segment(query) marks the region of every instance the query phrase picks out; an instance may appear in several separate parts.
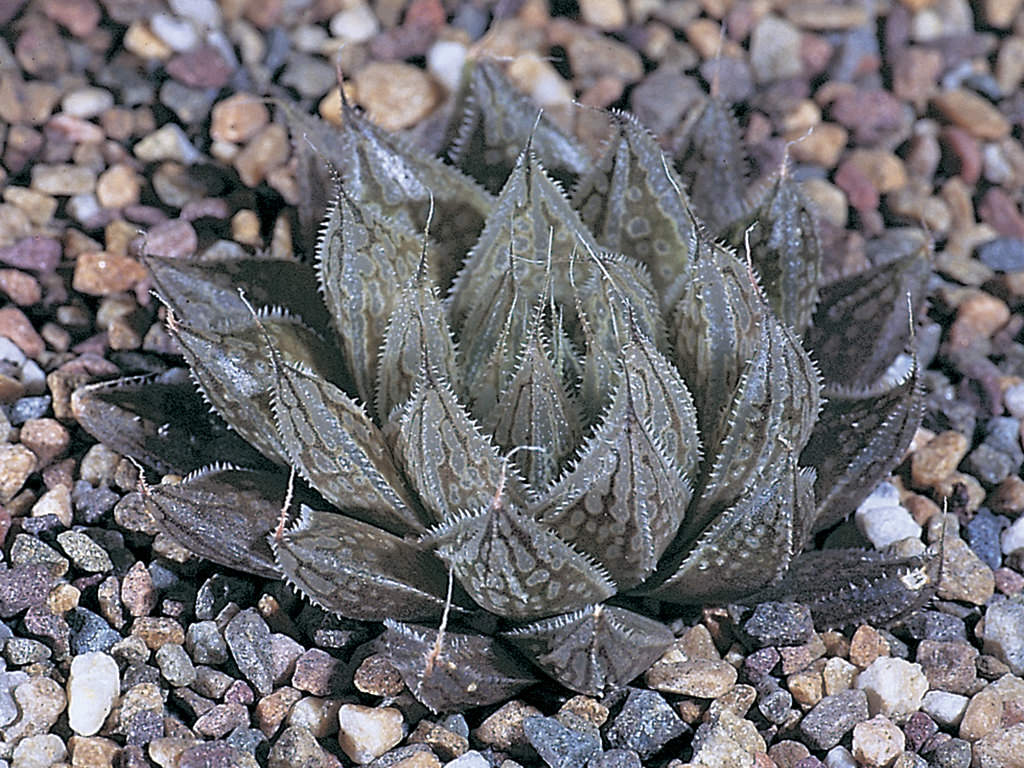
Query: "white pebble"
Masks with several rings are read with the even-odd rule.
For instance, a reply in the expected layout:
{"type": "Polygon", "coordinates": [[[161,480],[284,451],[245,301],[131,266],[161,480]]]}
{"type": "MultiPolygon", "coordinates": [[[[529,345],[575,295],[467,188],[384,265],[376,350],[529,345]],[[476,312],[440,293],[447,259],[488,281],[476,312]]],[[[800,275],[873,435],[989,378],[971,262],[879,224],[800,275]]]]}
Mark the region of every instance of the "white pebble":
{"type": "Polygon", "coordinates": [[[873,508],[894,506],[900,503],[898,489],[891,483],[887,481],[880,483],[871,493],[868,497],[864,499],[858,507],[857,512],[867,511],[873,508]]]}
{"type": "Polygon", "coordinates": [[[49,768],[53,765],[64,761],[67,755],[67,751],[63,742],[57,735],[51,734],[28,736],[19,742],[13,751],[12,768],[49,768]]]}
{"type": "Polygon", "coordinates": [[[103,652],[89,652],[75,657],[72,661],[67,686],[69,727],[78,735],[91,736],[99,731],[110,712],[119,694],[120,684],[118,667],[113,658],[103,652]]]}
{"type": "Polygon", "coordinates": [[[329,29],[332,36],[354,44],[369,41],[379,30],[379,22],[372,9],[366,3],[359,3],[335,14],[330,20],[329,29]]]}
{"type": "Polygon", "coordinates": [[[888,717],[898,717],[912,714],[920,709],[923,699],[929,687],[928,681],[920,664],[909,662],[903,659],[888,657],[880,657],[859,674],[855,682],[855,687],[864,690],[868,698],[869,710],[872,715],[882,714],[888,717]]]}
{"type": "Polygon", "coordinates": [[[75,220],[81,223],[87,222],[100,214],[102,208],[99,203],[97,197],[91,193],[73,195],[69,199],[66,208],[67,213],[75,220]]]}
{"type": "Polygon", "coordinates": [[[854,726],[852,744],[854,757],[861,765],[880,767],[890,765],[905,748],[905,737],[901,729],[883,715],[878,715],[867,721],[854,726]]]}
{"type": "Polygon", "coordinates": [[[370,707],[352,704],[345,704],[340,707],[338,715],[339,728],[338,741],[342,749],[350,759],[357,763],[369,763],[399,743],[404,736],[403,727],[403,716],[400,710],[392,707],[370,707]]]}
{"type": "Polygon", "coordinates": [[[328,38],[328,33],[321,26],[310,24],[306,24],[296,27],[291,31],[290,36],[293,46],[298,50],[307,53],[318,53],[328,38]]]}
{"type": "Polygon", "coordinates": [[[197,45],[199,37],[194,24],[187,20],[164,13],[157,13],[150,18],[150,27],[153,33],[165,43],[171,49],[178,52],[187,51],[197,45]]]}
{"type": "Polygon", "coordinates": [[[1017,519],[1014,523],[1002,532],[1001,537],[1001,547],[1003,553],[1009,555],[1016,551],[1024,548],[1024,516],[1017,519]]]}
{"type": "Polygon", "coordinates": [[[306,696],[297,702],[292,708],[288,716],[288,725],[293,727],[297,726],[306,728],[317,738],[325,738],[337,732],[339,701],[311,696],[306,696]]]}
{"type": "Polygon", "coordinates": [[[445,764],[444,768],[489,768],[490,764],[482,754],[475,750],[470,750],[445,764]]]}
{"type": "Polygon", "coordinates": [[[957,727],[961,721],[969,701],[968,697],[961,695],[939,690],[932,690],[925,695],[921,709],[942,727],[951,728],[957,727]]]}
{"type": "Polygon", "coordinates": [[[855,514],[855,521],[862,534],[878,549],[882,549],[897,541],[909,538],[921,538],[921,527],[904,507],[896,505],[871,507],[866,510],[859,508],[855,514]]]}
{"type": "Polygon", "coordinates": [[[65,114],[84,119],[88,119],[96,116],[113,106],[114,102],[113,94],[108,90],[97,87],[84,87],[72,90],[65,95],[61,102],[61,109],[65,114]]]}
{"type": "Polygon", "coordinates": [[[833,748],[827,753],[825,760],[825,765],[829,768],[858,768],[857,762],[853,756],[847,748],[840,745],[833,748]]]}
{"type": "Polygon", "coordinates": [[[434,77],[450,91],[455,91],[460,85],[463,69],[467,54],[467,47],[459,41],[439,40],[433,44],[427,53],[427,69],[434,77]]]}
{"type": "Polygon", "coordinates": [[[149,134],[139,141],[133,148],[133,152],[139,159],[147,162],[169,160],[181,162],[187,165],[191,165],[201,158],[201,154],[191,143],[181,127],[175,123],[168,123],[159,129],[149,134]]]}
{"type": "Polygon", "coordinates": [[[220,8],[214,0],[169,0],[169,4],[173,12],[192,21],[201,26],[212,28],[220,27],[222,23],[220,8]]]}
{"type": "Polygon", "coordinates": [[[1010,387],[1004,392],[1003,401],[1007,411],[1013,416],[1019,418],[1024,417],[1024,383],[1020,383],[1010,387]]]}

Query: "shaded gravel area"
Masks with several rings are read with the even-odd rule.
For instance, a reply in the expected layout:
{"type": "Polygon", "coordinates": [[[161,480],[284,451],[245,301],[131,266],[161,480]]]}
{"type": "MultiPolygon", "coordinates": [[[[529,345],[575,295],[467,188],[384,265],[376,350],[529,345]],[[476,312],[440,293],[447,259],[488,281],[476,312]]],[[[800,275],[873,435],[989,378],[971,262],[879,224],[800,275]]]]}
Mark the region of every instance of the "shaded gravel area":
{"type": "Polygon", "coordinates": [[[518,0],[443,3],[439,0],[32,0],[0,0],[0,541],[0,766],[274,766],[416,768],[707,766],[1011,768],[1024,765],[1024,311],[1024,7],[1021,0],[917,0],[845,4],[805,0],[580,0],[579,4],[518,0]],[[756,173],[777,166],[787,148],[805,191],[819,208],[833,274],[884,261],[911,228],[925,231],[937,247],[930,308],[918,331],[926,364],[927,416],[907,460],[828,542],[912,553],[945,536],[944,565],[937,601],[900,627],[816,633],[806,609],[794,604],[695,609],[675,623],[676,643],[635,686],[600,701],[543,686],[497,708],[433,717],[415,701],[390,663],[367,646],[378,628],[324,615],[277,584],[217,571],[160,535],[139,500],[137,468],[89,438],[74,422],[69,395],[81,384],[125,374],[166,371],[177,362],[140,256],[268,252],[289,258],[305,240],[291,208],[298,196],[289,135],[260,95],[283,96],[335,120],[340,100],[335,67],[344,72],[346,93],[380,124],[431,145],[467,54],[505,59],[510,79],[589,145],[597,145],[597,121],[573,105],[629,107],[671,147],[688,110],[711,85],[737,105],[756,173]]]}

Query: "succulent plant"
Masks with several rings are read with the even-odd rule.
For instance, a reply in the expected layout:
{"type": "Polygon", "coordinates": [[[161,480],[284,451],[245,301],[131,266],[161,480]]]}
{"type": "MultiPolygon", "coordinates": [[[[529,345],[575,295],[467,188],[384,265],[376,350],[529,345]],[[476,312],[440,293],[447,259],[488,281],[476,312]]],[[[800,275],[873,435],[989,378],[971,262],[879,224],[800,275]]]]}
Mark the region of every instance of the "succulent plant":
{"type": "Polygon", "coordinates": [[[607,146],[595,158],[511,89],[496,67],[481,61],[470,68],[445,161],[382,131],[346,104],[340,131],[283,104],[299,158],[303,221],[324,215],[313,260],[147,258],[168,323],[211,414],[178,369],[168,374],[90,385],[74,395],[78,420],[99,439],[162,473],[186,477],[143,489],[144,499],[162,530],[197,554],[230,567],[287,581],[322,609],[353,619],[386,622],[381,642],[415,694],[435,710],[494,702],[531,683],[523,657],[572,690],[596,695],[626,684],[652,664],[672,641],[660,620],[677,604],[787,597],[807,601],[821,624],[892,618],[928,598],[929,560],[827,550],[798,557],[815,532],[846,516],[900,460],[918,423],[917,368],[910,346],[910,314],[920,303],[930,263],[922,246],[857,275],[822,284],[815,218],[785,168],[757,185],[738,175],[740,147],[716,126],[733,124],[729,109],[712,97],[701,107],[674,161],[631,115],[610,113],[607,146]],[[544,166],[574,183],[568,197],[544,166]]]}

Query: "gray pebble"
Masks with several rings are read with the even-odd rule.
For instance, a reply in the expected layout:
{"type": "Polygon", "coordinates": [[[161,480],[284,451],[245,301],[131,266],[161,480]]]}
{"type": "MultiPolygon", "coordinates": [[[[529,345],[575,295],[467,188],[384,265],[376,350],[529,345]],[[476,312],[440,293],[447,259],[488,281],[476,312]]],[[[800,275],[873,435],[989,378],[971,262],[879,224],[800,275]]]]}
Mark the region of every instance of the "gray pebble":
{"type": "Polygon", "coordinates": [[[226,626],[224,636],[235,662],[241,672],[260,694],[265,696],[273,690],[274,666],[271,650],[270,631],[266,622],[255,609],[248,609],[238,613],[226,626]]]}
{"type": "Polygon", "coordinates": [[[174,687],[181,687],[190,685],[196,680],[196,670],[191,659],[182,646],[176,643],[166,643],[156,651],[155,660],[164,678],[174,687]]]}
{"type": "Polygon", "coordinates": [[[997,271],[1012,272],[1024,270],[1024,240],[1014,237],[998,237],[979,246],[977,250],[977,258],[987,266],[997,271]]]}
{"type": "Polygon", "coordinates": [[[655,691],[634,689],[630,691],[627,701],[608,729],[606,734],[609,745],[614,748],[633,749],[643,758],[648,758],[657,752],[666,744],[686,731],[687,727],[663,697],[655,691]]]}
{"type": "MultiPolygon", "coordinates": [[[[552,717],[530,717],[525,720],[523,724],[526,737],[542,759],[552,768],[583,768],[590,758],[601,751],[601,741],[600,734],[595,726],[584,720],[590,728],[569,727],[552,717]]],[[[577,716],[575,721],[583,721],[577,716]]],[[[574,721],[573,725],[583,725],[574,721]]]]}
{"type": "Polygon", "coordinates": [[[824,698],[805,715],[800,724],[800,729],[806,738],[809,746],[815,749],[828,750],[837,745],[842,738],[857,724],[868,720],[869,716],[867,694],[861,689],[850,689],[824,698]]]}
{"type": "Polygon", "coordinates": [[[104,549],[81,531],[69,530],[58,534],[56,538],[61,547],[77,568],[90,573],[105,573],[113,570],[113,564],[110,557],[104,549]]]}
{"type": "Polygon", "coordinates": [[[958,738],[953,738],[937,747],[932,756],[932,764],[937,768],[969,768],[972,760],[972,751],[970,743],[958,738]]]}
{"type": "Polygon", "coordinates": [[[72,654],[77,655],[94,651],[107,651],[116,643],[122,639],[120,633],[114,629],[99,615],[82,607],[76,607],[65,616],[71,631],[70,642],[72,654]]]}
{"type": "Polygon", "coordinates": [[[754,642],[756,647],[801,645],[810,641],[814,634],[814,626],[809,609],[800,603],[790,602],[766,602],[757,605],[750,617],[743,624],[743,630],[754,642]]]}
{"type": "Polygon", "coordinates": [[[588,768],[641,768],[641,761],[639,756],[635,751],[626,749],[611,749],[594,756],[588,764],[588,768]]]}
{"type": "Polygon", "coordinates": [[[228,661],[228,648],[224,638],[213,620],[194,622],[187,627],[185,638],[185,647],[196,663],[218,665],[228,661]]]}
{"type": "Polygon", "coordinates": [[[1008,665],[1013,674],[1018,675],[1024,674],[1024,604],[1014,598],[991,602],[985,618],[983,651],[996,657],[1008,665]]]}
{"type": "Polygon", "coordinates": [[[51,657],[51,650],[41,642],[27,638],[13,637],[8,639],[4,647],[4,656],[7,662],[15,666],[22,666],[45,661],[51,657]]]}

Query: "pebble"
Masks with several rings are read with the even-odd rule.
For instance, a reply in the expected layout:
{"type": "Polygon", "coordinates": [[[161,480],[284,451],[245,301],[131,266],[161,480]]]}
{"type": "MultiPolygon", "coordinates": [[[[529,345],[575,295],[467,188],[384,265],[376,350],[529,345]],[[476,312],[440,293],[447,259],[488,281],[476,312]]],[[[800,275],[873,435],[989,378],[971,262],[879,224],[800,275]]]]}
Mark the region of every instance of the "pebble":
{"type": "Polygon", "coordinates": [[[370,762],[380,756],[399,743],[403,737],[403,716],[400,710],[389,707],[376,708],[353,704],[343,704],[338,711],[338,742],[345,754],[355,763],[364,764],[370,762]]]}
{"type": "Polygon", "coordinates": [[[19,493],[25,482],[35,469],[37,460],[35,454],[25,446],[5,444],[0,446],[0,503],[4,504],[8,503],[19,493]]]}
{"type": "Polygon", "coordinates": [[[877,715],[871,719],[856,725],[853,730],[852,752],[855,758],[864,765],[881,767],[890,765],[905,748],[905,737],[902,731],[884,715],[877,715]]]}
{"type": "Polygon", "coordinates": [[[66,451],[70,443],[70,434],[66,428],[54,419],[50,418],[26,419],[21,428],[20,437],[22,444],[29,448],[37,457],[37,466],[41,468],[46,467],[66,451]]]}
{"type": "Polygon", "coordinates": [[[145,247],[146,255],[155,255],[167,258],[185,258],[193,255],[198,246],[198,239],[195,229],[191,223],[182,219],[173,219],[151,226],[146,234],[145,247]]]}
{"type": "Polygon", "coordinates": [[[308,650],[296,659],[291,683],[296,689],[310,693],[316,696],[325,696],[340,693],[346,684],[343,675],[345,665],[339,660],[331,656],[319,648],[314,648],[308,650]]]}
{"type": "Polygon", "coordinates": [[[306,696],[294,704],[286,719],[289,726],[305,726],[318,738],[326,738],[338,731],[338,713],[341,705],[341,701],[310,696],[306,696]]]}
{"type": "Polygon", "coordinates": [[[114,208],[118,209],[138,203],[140,198],[141,186],[141,179],[132,167],[126,163],[116,163],[103,172],[98,179],[96,187],[96,196],[99,204],[105,208],[114,208]]]}
{"type": "Polygon", "coordinates": [[[951,430],[938,434],[915,452],[911,458],[911,477],[915,487],[928,488],[936,485],[948,476],[956,468],[966,455],[969,448],[968,440],[959,432],[951,430]]]}
{"type": "Polygon", "coordinates": [[[1024,723],[1018,722],[1004,729],[999,729],[979,739],[973,746],[973,763],[981,768],[1024,768],[1024,723]]]}
{"type": "Polygon", "coordinates": [[[49,515],[54,515],[63,527],[70,527],[73,521],[70,489],[65,485],[59,485],[43,494],[33,506],[30,513],[31,517],[43,517],[49,515]]]}
{"type": "Polygon", "coordinates": [[[131,634],[140,637],[151,650],[156,650],[168,643],[182,644],[184,640],[184,630],[179,622],[174,618],[163,616],[159,617],[145,616],[139,616],[133,622],[131,628],[131,634]]]}
{"type": "Polygon", "coordinates": [[[1011,525],[1002,532],[1001,537],[1001,549],[1004,554],[1009,555],[1024,549],[1024,517],[1020,517],[1011,525]]]}
{"type": "Polygon", "coordinates": [[[922,700],[929,687],[928,680],[920,664],[909,662],[903,659],[887,657],[880,657],[858,675],[855,684],[856,688],[866,693],[870,712],[874,714],[882,714],[888,717],[897,717],[907,716],[920,709],[922,700]]]}
{"type": "Polygon", "coordinates": [[[449,40],[438,40],[432,44],[426,55],[427,69],[437,82],[443,85],[449,92],[453,92],[458,88],[462,78],[463,69],[468,52],[465,44],[459,41],[449,40]]]}
{"type": "Polygon", "coordinates": [[[943,559],[938,594],[940,598],[950,600],[960,600],[977,605],[984,605],[994,593],[995,583],[992,569],[979,558],[960,537],[947,537],[944,544],[943,559]]]}
{"type": "Polygon", "coordinates": [[[114,705],[120,689],[120,677],[117,664],[110,655],[100,652],[92,652],[75,656],[72,660],[67,685],[68,717],[70,727],[77,735],[92,736],[99,731],[114,705]]]}
{"type": "Polygon", "coordinates": [[[302,694],[291,687],[285,686],[262,698],[255,706],[255,720],[257,725],[267,738],[271,738],[286,718],[294,705],[302,698],[302,694]]]}
{"type": "Polygon", "coordinates": [[[13,697],[21,716],[5,729],[5,740],[9,743],[14,743],[24,737],[46,733],[50,730],[64,711],[67,704],[67,699],[59,684],[50,678],[36,677],[21,683],[14,689],[13,697]]]}
{"type": "Polygon", "coordinates": [[[830,750],[858,723],[865,721],[869,718],[868,700],[865,691],[858,689],[851,689],[824,698],[807,713],[800,722],[800,730],[813,749],[830,750]]]}
{"type": "Polygon", "coordinates": [[[133,152],[137,158],[146,162],[173,161],[188,165],[192,165],[201,159],[202,155],[191,143],[181,127],[175,123],[168,123],[144,137],[134,145],[133,152]]]}
{"type": "Polygon", "coordinates": [[[214,105],[211,115],[210,135],[214,140],[236,143],[247,142],[259,133],[269,121],[269,112],[266,106],[254,95],[247,93],[236,93],[214,105]]]}
{"type": "Polygon", "coordinates": [[[1024,270],[1024,240],[1017,237],[999,237],[984,243],[977,248],[977,256],[980,261],[996,271],[1011,272],[1024,270]]]}
{"type": "Polygon", "coordinates": [[[937,94],[933,99],[933,103],[939,111],[957,126],[976,138],[988,140],[999,139],[1009,134],[1010,124],[994,105],[975,92],[964,89],[956,89],[937,94]]]}
{"type": "Polygon", "coordinates": [[[361,43],[366,42],[373,38],[379,31],[379,21],[372,9],[365,2],[353,2],[330,18],[328,28],[332,36],[350,43],[361,43]]]}
{"type": "Polygon", "coordinates": [[[792,23],[768,13],[757,24],[751,33],[750,46],[750,63],[757,83],[765,83],[801,75],[803,67],[800,55],[801,33],[792,23]]]}
{"type": "Polygon", "coordinates": [[[691,659],[685,661],[666,663],[659,662],[652,666],[645,675],[645,682],[656,691],[705,698],[714,698],[727,692],[737,682],[737,670],[725,661],[706,659],[691,659]]]}
{"type": "Polygon", "coordinates": [[[167,643],[156,651],[155,660],[163,676],[172,686],[177,687],[189,686],[194,682],[197,676],[195,666],[182,645],[174,643],[167,643]]]}
{"type": "Polygon", "coordinates": [[[114,106],[114,96],[110,91],[99,87],[90,86],[76,89],[67,93],[61,100],[61,108],[64,113],[77,118],[86,119],[94,118],[106,110],[114,106]]]}
{"type": "Polygon", "coordinates": [[[131,616],[136,617],[148,615],[157,604],[157,594],[149,571],[143,562],[136,562],[122,578],[120,594],[121,600],[131,616]]]}
{"type": "Polygon", "coordinates": [[[922,710],[926,713],[941,726],[947,728],[954,728],[960,724],[969,701],[967,696],[939,690],[930,690],[925,696],[922,703],[922,710]]]}
{"type": "Polygon", "coordinates": [[[976,682],[976,662],[978,650],[963,642],[945,642],[933,640],[922,640],[918,647],[916,658],[921,665],[932,689],[961,694],[972,692],[976,682]]]}
{"type": "Polygon", "coordinates": [[[289,727],[275,740],[267,758],[267,768],[292,768],[292,766],[302,766],[306,768],[340,768],[340,761],[322,747],[308,729],[300,727],[289,727]]]}
{"type": "Polygon", "coordinates": [[[480,725],[474,732],[474,738],[482,744],[503,751],[509,751],[529,745],[522,725],[527,717],[542,716],[541,711],[535,707],[518,700],[511,700],[483,720],[480,725]]]}
{"type": "Polygon", "coordinates": [[[983,652],[994,656],[1008,665],[1012,673],[1018,675],[1024,674],[1024,604],[1011,598],[991,603],[985,617],[983,640],[983,652]]]}
{"type": "Polygon", "coordinates": [[[239,669],[245,677],[262,696],[273,691],[273,661],[269,627],[256,610],[251,608],[240,612],[228,622],[224,630],[224,638],[239,669]]]}
{"type": "Polygon", "coordinates": [[[625,4],[620,0],[580,0],[580,14],[583,21],[589,25],[607,31],[620,29],[626,25],[628,19],[625,4]]]}
{"type": "MultiPolygon", "coordinates": [[[[41,236],[34,236],[21,239],[13,244],[0,248],[0,262],[11,267],[44,273],[54,271],[60,261],[62,248],[59,242],[53,238],[41,236]]],[[[47,196],[47,199],[57,203],[53,198],[47,196]]],[[[52,213],[44,219],[49,220],[52,213]]]]}
{"type": "Polygon", "coordinates": [[[445,768],[491,768],[491,763],[479,752],[475,750],[470,750],[463,755],[445,764],[445,768]]]}
{"type": "Polygon", "coordinates": [[[45,342],[35,329],[31,322],[21,310],[15,307],[8,306],[0,309],[0,335],[9,339],[29,358],[37,358],[45,351],[45,342]]]}
{"type": "Polygon", "coordinates": [[[64,761],[67,756],[67,751],[65,745],[59,736],[52,734],[44,734],[42,735],[30,736],[20,741],[14,749],[12,759],[12,768],[49,768],[64,761]]]}
{"type": "Polygon", "coordinates": [[[71,633],[70,641],[72,650],[78,654],[108,650],[121,639],[120,633],[114,629],[100,616],[80,606],[68,613],[67,620],[71,633]]]}
{"type": "Polygon", "coordinates": [[[385,697],[398,695],[405,687],[404,681],[398,671],[385,656],[378,654],[372,654],[364,659],[356,670],[353,677],[353,683],[359,691],[373,695],[385,697]]]}
{"type": "Polygon", "coordinates": [[[76,567],[89,573],[103,573],[113,570],[113,564],[108,553],[97,543],[80,531],[68,530],[58,534],[56,538],[62,549],[76,567]]]}
{"type": "Polygon", "coordinates": [[[686,726],[671,707],[660,694],[654,691],[632,689],[625,704],[606,731],[606,737],[609,745],[614,748],[632,749],[645,759],[659,751],[665,744],[685,732],[686,726]]]}
{"type": "Polygon", "coordinates": [[[105,296],[132,289],[135,285],[148,277],[148,272],[142,264],[128,256],[102,251],[89,251],[81,254],[76,258],[72,284],[75,290],[92,296],[105,296]]]}
{"type": "Polygon", "coordinates": [[[356,100],[366,111],[372,121],[387,131],[396,131],[414,125],[434,110],[440,97],[437,86],[428,74],[421,69],[403,62],[391,61],[375,61],[358,71],[353,78],[356,100]]]}
{"type": "Polygon", "coordinates": [[[743,624],[742,628],[745,634],[755,642],[756,647],[801,645],[810,641],[814,634],[814,625],[809,609],[804,605],[797,603],[766,602],[757,605],[751,615],[743,624]]]}
{"type": "Polygon", "coordinates": [[[698,765],[710,768],[728,768],[735,765],[749,765],[755,755],[763,755],[767,748],[763,739],[756,729],[753,723],[725,710],[712,720],[699,726],[693,737],[694,760],[698,765]]]}
{"type": "Polygon", "coordinates": [[[551,768],[583,768],[590,758],[601,752],[601,736],[597,728],[588,722],[574,716],[576,721],[581,721],[590,727],[578,727],[580,722],[574,723],[574,727],[568,727],[563,718],[558,719],[551,717],[529,717],[524,722],[524,732],[529,742],[544,762],[551,768]]]}
{"type": "Polygon", "coordinates": [[[171,50],[175,52],[185,52],[198,44],[199,38],[195,26],[188,21],[166,13],[156,13],[149,18],[149,26],[153,34],[157,37],[171,50]]]}
{"type": "Polygon", "coordinates": [[[235,157],[233,163],[243,183],[251,187],[259,185],[270,171],[284,164],[288,159],[290,152],[287,133],[283,125],[273,123],[263,127],[235,157]]]}
{"type": "Polygon", "coordinates": [[[91,193],[95,188],[97,177],[96,171],[89,167],[82,165],[60,164],[49,165],[43,164],[34,164],[31,170],[31,188],[39,192],[57,196],[83,195],[91,193]]]}

